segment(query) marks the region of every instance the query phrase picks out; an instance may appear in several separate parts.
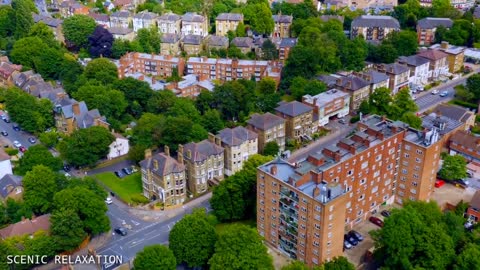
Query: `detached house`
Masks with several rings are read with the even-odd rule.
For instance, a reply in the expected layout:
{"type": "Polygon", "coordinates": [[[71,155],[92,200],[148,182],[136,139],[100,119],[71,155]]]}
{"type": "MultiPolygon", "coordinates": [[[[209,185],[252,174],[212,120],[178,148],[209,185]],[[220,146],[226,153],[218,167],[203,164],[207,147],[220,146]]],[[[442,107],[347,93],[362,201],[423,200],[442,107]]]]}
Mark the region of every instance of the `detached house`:
{"type": "Polygon", "coordinates": [[[211,35],[207,37],[206,45],[207,49],[207,51],[210,53],[212,49],[220,50],[221,49],[227,49],[229,45],[229,41],[228,37],[212,35],[211,35]]]}
{"type": "Polygon", "coordinates": [[[272,35],[273,38],[289,38],[290,36],[290,30],[293,20],[293,16],[278,14],[280,15],[273,15],[274,27],[274,29],[272,35]]]}
{"type": "Polygon", "coordinates": [[[130,25],[132,21],[132,16],[130,12],[126,11],[119,11],[112,13],[110,16],[110,27],[113,28],[130,28],[130,25]]]}
{"type": "Polygon", "coordinates": [[[318,117],[318,126],[324,126],[329,123],[330,118],[335,117],[341,118],[349,114],[350,110],[350,102],[351,96],[347,93],[336,89],[332,89],[325,92],[318,94],[314,96],[306,95],[302,97],[302,102],[314,108],[314,112],[318,117]]]}
{"type": "Polygon", "coordinates": [[[216,184],[224,178],[224,147],[222,149],[220,140],[215,138],[213,134],[210,134],[209,139],[196,143],[189,143],[184,146],[179,145],[178,152],[178,156],[182,155],[186,167],[189,191],[195,194],[201,194],[207,191],[209,182],[216,184]]]}
{"type": "Polygon", "coordinates": [[[230,31],[235,32],[237,28],[240,23],[243,23],[243,14],[237,13],[222,13],[217,16],[217,17],[215,21],[216,31],[216,35],[219,36],[226,36],[229,30],[230,31]]]}
{"type": "Polygon", "coordinates": [[[355,38],[359,36],[363,37],[366,41],[375,42],[380,42],[387,37],[388,34],[394,31],[400,31],[400,25],[398,21],[394,18],[390,16],[365,15],[361,15],[353,20],[351,26],[351,39],[355,38]]]}
{"type": "Polygon", "coordinates": [[[112,132],[115,139],[109,146],[109,153],[106,155],[109,160],[123,156],[128,154],[129,150],[129,140],[120,134],[112,132]]]}
{"type": "Polygon", "coordinates": [[[297,101],[293,101],[291,102],[280,102],[278,107],[274,109],[276,110],[276,115],[281,117],[286,120],[286,137],[293,140],[300,141],[306,140],[310,140],[313,133],[317,129],[316,123],[313,122],[313,107],[307,105],[297,101]]]}
{"type": "Polygon", "coordinates": [[[89,16],[94,19],[97,25],[100,25],[104,27],[105,28],[109,28],[110,26],[110,18],[108,15],[99,13],[89,13],[89,16]]]}
{"type": "Polygon", "coordinates": [[[293,47],[295,47],[298,41],[298,39],[296,38],[282,38],[279,45],[279,59],[283,64],[287,60],[290,52],[293,47]]]}
{"type": "Polygon", "coordinates": [[[189,35],[199,35],[205,38],[208,34],[209,27],[208,20],[207,18],[203,16],[193,12],[188,12],[183,15],[181,19],[182,19],[182,26],[181,30],[182,36],[189,35]]]}
{"type": "Polygon", "coordinates": [[[409,83],[410,71],[407,66],[396,63],[390,64],[382,64],[378,66],[378,71],[386,73],[390,77],[389,86],[390,90],[392,91],[392,95],[395,95],[400,90],[404,88],[408,87],[409,83]]]}
{"type": "Polygon", "coordinates": [[[242,126],[239,126],[232,129],[228,128],[221,130],[217,136],[216,134],[216,139],[221,141],[221,146],[225,149],[224,160],[225,174],[229,176],[241,170],[243,167],[244,162],[248,160],[252,155],[258,154],[258,135],[254,132],[242,126]]]}
{"type": "Polygon", "coordinates": [[[454,120],[460,122],[464,124],[464,130],[469,131],[471,127],[475,126],[475,113],[466,108],[459,106],[447,104],[441,104],[439,105],[433,109],[433,112],[437,114],[437,115],[441,115],[454,120]]]}
{"type": "Polygon", "coordinates": [[[135,32],[132,30],[134,29],[128,28],[112,27],[107,30],[112,34],[112,36],[116,39],[132,41],[135,39],[135,32]]]}
{"type": "Polygon", "coordinates": [[[472,198],[472,199],[469,204],[469,206],[467,210],[467,218],[474,221],[475,223],[479,222],[480,218],[480,190],[477,190],[472,198]]]}
{"type": "MultiPolygon", "coordinates": [[[[4,202],[9,198],[13,199],[17,201],[21,200],[23,197],[23,192],[24,190],[22,184],[22,176],[19,176],[11,174],[6,174],[2,177],[0,177],[0,199],[4,202]]],[[[1,155],[0,158],[1,160],[1,155]]]]}
{"type": "Polygon", "coordinates": [[[186,198],[187,191],[186,186],[185,165],[183,164],[182,155],[178,155],[178,160],[174,159],[170,155],[168,146],[165,146],[165,153],[160,153],[152,155],[152,150],[148,149],[145,152],[145,159],[140,162],[143,193],[145,197],[153,201],[158,200],[164,204],[165,208],[170,208],[176,206],[182,205],[186,198]]]}
{"type": "Polygon", "coordinates": [[[11,237],[18,236],[28,235],[32,238],[36,232],[43,231],[48,233],[50,229],[50,214],[46,214],[38,217],[33,217],[31,220],[23,218],[21,221],[10,225],[0,230],[0,237],[4,240],[11,237]]]}
{"type": "Polygon", "coordinates": [[[166,13],[157,18],[159,31],[163,34],[180,34],[181,32],[181,18],[180,16],[173,13],[166,13]]]}
{"type": "Polygon", "coordinates": [[[435,80],[439,79],[439,77],[443,75],[444,76],[448,75],[448,70],[449,70],[447,58],[448,56],[447,54],[441,51],[435,50],[423,50],[416,54],[419,56],[425,58],[430,61],[429,62],[429,80],[435,80]]]}
{"type": "Polygon", "coordinates": [[[54,104],[55,119],[57,131],[66,134],[70,134],[77,129],[86,128],[94,126],[100,126],[104,127],[108,129],[109,125],[106,120],[105,116],[103,116],[99,113],[98,109],[88,110],[87,106],[84,101],[79,102],[73,99],[66,97],[65,98],[58,100],[56,104],[54,104]]]}
{"type": "Polygon", "coordinates": [[[157,26],[157,21],[158,15],[154,13],[146,11],[144,11],[137,13],[133,18],[133,28],[134,32],[138,32],[139,30],[144,28],[148,29],[157,26]]]}
{"type": "Polygon", "coordinates": [[[246,54],[253,51],[255,47],[254,43],[252,38],[248,37],[236,37],[232,40],[231,44],[235,45],[236,47],[240,49],[243,54],[246,54]]]}
{"type": "Polygon", "coordinates": [[[64,38],[62,26],[63,22],[63,20],[53,18],[36,14],[33,14],[33,19],[35,23],[43,22],[46,25],[52,30],[57,41],[64,43],[65,39],[64,38]]]}
{"type": "Polygon", "coordinates": [[[417,55],[407,56],[409,57],[402,56],[396,61],[400,64],[405,65],[410,69],[410,74],[409,81],[411,85],[415,85],[419,86],[428,84],[429,72],[429,66],[430,62],[428,59],[421,57],[417,55]]]}
{"type": "Polygon", "coordinates": [[[448,18],[436,18],[429,17],[421,19],[417,23],[417,29],[418,41],[419,45],[429,45],[435,42],[435,35],[437,28],[441,26],[447,29],[451,28],[453,24],[452,20],[448,18]]]}
{"type": "Polygon", "coordinates": [[[286,137],[285,128],[285,119],[270,113],[260,114],[254,113],[247,122],[247,129],[251,130],[258,134],[258,150],[261,154],[265,146],[268,142],[275,141],[279,146],[282,152],[285,148],[285,135],[286,137]]]}
{"type": "Polygon", "coordinates": [[[384,73],[382,73],[372,69],[356,73],[353,74],[363,79],[369,83],[370,85],[370,91],[371,93],[375,92],[375,90],[381,87],[389,88],[390,77],[384,73]]]}

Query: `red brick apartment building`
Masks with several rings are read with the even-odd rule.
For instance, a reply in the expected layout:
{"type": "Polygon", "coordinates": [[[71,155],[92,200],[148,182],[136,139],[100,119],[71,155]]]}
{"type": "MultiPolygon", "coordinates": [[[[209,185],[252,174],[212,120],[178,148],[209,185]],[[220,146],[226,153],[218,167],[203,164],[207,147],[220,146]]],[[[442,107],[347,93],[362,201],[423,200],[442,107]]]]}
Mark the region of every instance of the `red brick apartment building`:
{"type": "Polygon", "coordinates": [[[441,138],[462,124],[454,120],[437,119],[427,116],[424,120],[424,131],[417,131],[398,121],[394,122],[376,115],[362,119],[357,125],[355,132],[346,138],[340,139],[337,143],[326,145],[321,150],[293,164],[278,159],[259,167],[257,174],[257,229],[267,242],[292,257],[313,266],[343,254],[343,236],[346,230],[365,219],[378,210],[381,204],[402,203],[405,199],[416,200],[429,200],[434,184],[442,142],[441,138]]]}
{"type": "Polygon", "coordinates": [[[170,55],[158,55],[134,52],[125,54],[119,61],[118,70],[119,78],[124,78],[125,74],[134,73],[138,73],[149,74],[154,76],[158,76],[166,78],[172,76],[173,69],[177,68],[180,76],[183,74],[185,66],[185,60],[182,58],[174,57],[170,55]]]}
{"type": "Polygon", "coordinates": [[[224,82],[239,79],[250,79],[253,77],[258,81],[265,77],[269,77],[275,80],[279,85],[281,68],[278,62],[270,61],[243,60],[231,59],[218,59],[203,57],[190,57],[187,61],[187,74],[194,74],[199,76],[204,79],[218,80],[224,82]]]}

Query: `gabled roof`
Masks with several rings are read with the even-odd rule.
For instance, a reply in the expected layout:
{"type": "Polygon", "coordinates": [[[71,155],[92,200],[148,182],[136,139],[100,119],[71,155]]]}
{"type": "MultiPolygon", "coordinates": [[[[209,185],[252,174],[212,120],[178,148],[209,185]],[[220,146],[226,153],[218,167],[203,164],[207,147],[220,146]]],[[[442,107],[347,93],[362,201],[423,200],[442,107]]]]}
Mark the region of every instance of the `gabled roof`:
{"type": "Polygon", "coordinates": [[[201,23],[205,21],[205,17],[194,12],[186,12],[182,17],[182,21],[185,22],[197,22],[201,23]]]}
{"type": "Polygon", "coordinates": [[[387,73],[391,73],[397,75],[399,75],[406,72],[409,72],[409,68],[405,65],[403,65],[396,63],[393,63],[384,65],[385,66],[385,70],[387,73]]]}
{"type": "Polygon", "coordinates": [[[363,79],[364,79],[371,84],[375,84],[389,80],[389,76],[384,73],[382,73],[372,69],[368,70],[367,70],[361,73],[363,79]]]}
{"type": "Polygon", "coordinates": [[[478,6],[476,7],[475,8],[473,14],[474,18],[478,19],[479,17],[480,19],[480,7],[478,6]]]}
{"type": "Polygon", "coordinates": [[[365,15],[363,15],[356,18],[352,21],[352,27],[376,27],[389,28],[400,29],[400,25],[398,21],[394,18],[390,16],[365,15]]]}
{"type": "Polygon", "coordinates": [[[280,47],[294,47],[297,43],[298,39],[296,38],[282,38],[280,42],[280,47]]]}
{"type": "Polygon", "coordinates": [[[240,126],[239,126],[232,129],[228,128],[221,130],[217,136],[220,137],[223,143],[229,146],[237,146],[242,144],[247,141],[257,139],[258,135],[254,132],[249,130],[244,127],[240,126]]]}
{"type": "Polygon", "coordinates": [[[34,13],[33,15],[33,19],[35,23],[42,22],[51,27],[57,27],[63,23],[63,20],[40,15],[34,13]]]}
{"type": "Polygon", "coordinates": [[[113,27],[106,29],[113,35],[126,35],[131,33],[134,31],[130,28],[114,27],[113,27]]]}
{"type": "Polygon", "coordinates": [[[363,88],[367,86],[369,86],[370,83],[363,79],[359,77],[351,75],[347,76],[345,76],[341,77],[336,80],[336,85],[339,87],[344,88],[350,91],[355,91],[363,88]]]}
{"type": "Polygon", "coordinates": [[[289,116],[294,117],[308,112],[313,111],[313,108],[300,102],[296,101],[291,101],[293,102],[281,102],[279,106],[275,109],[276,111],[289,116]]]}
{"type": "Polygon", "coordinates": [[[119,11],[112,13],[110,16],[110,18],[127,18],[131,17],[131,13],[127,11],[119,11]]]}
{"type": "Polygon", "coordinates": [[[22,176],[19,176],[10,174],[6,174],[5,176],[0,179],[0,195],[2,198],[6,198],[13,189],[17,187],[22,185],[22,176]]]}
{"type": "Polygon", "coordinates": [[[471,149],[476,152],[480,151],[480,138],[468,133],[469,132],[462,130],[458,130],[460,131],[456,131],[450,138],[449,141],[465,147],[465,149],[471,149]]]}
{"type": "Polygon", "coordinates": [[[95,21],[100,22],[108,22],[110,21],[110,17],[106,14],[94,13],[89,13],[89,16],[95,20],[95,21]]]}
{"type": "Polygon", "coordinates": [[[142,160],[140,163],[140,165],[142,168],[151,170],[154,174],[161,176],[165,176],[174,173],[180,173],[185,171],[185,165],[180,163],[175,159],[170,156],[168,156],[164,153],[157,153],[150,158],[142,160]],[[158,167],[155,167],[155,163],[156,163],[158,167]]]}
{"type": "Polygon", "coordinates": [[[470,116],[474,115],[473,112],[469,111],[469,110],[459,106],[452,105],[440,104],[433,110],[437,115],[441,115],[457,121],[464,122],[466,122],[470,116]]]}
{"type": "Polygon", "coordinates": [[[477,190],[472,198],[472,199],[469,205],[471,206],[469,207],[472,207],[476,209],[480,209],[480,190],[477,190]]]}
{"type": "Polygon", "coordinates": [[[204,38],[200,35],[187,35],[183,38],[182,42],[185,44],[194,45],[200,45],[203,39],[204,38]]]}
{"type": "Polygon", "coordinates": [[[292,23],[293,19],[293,16],[287,15],[273,15],[273,19],[275,23],[292,23]]]}
{"type": "Polygon", "coordinates": [[[159,16],[155,13],[149,12],[146,10],[143,11],[138,13],[134,16],[135,19],[146,20],[151,20],[156,18],[159,16]]]}
{"type": "Polygon", "coordinates": [[[405,56],[400,56],[399,60],[397,61],[401,64],[407,64],[407,65],[416,67],[424,65],[429,63],[429,60],[423,57],[421,57],[417,55],[412,55],[407,57],[405,56]]]}
{"type": "Polygon", "coordinates": [[[162,34],[161,39],[161,43],[167,43],[171,44],[175,43],[179,41],[180,37],[178,34],[168,33],[164,33],[166,34],[162,34]]]}
{"type": "Polygon", "coordinates": [[[424,50],[417,53],[418,56],[426,58],[426,59],[435,61],[440,59],[445,58],[448,56],[447,54],[441,51],[437,50],[424,50]]]}
{"type": "Polygon", "coordinates": [[[51,214],[47,214],[31,219],[33,220],[27,219],[23,220],[14,224],[12,224],[7,227],[0,230],[0,235],[3,239],[14,236],[31,235],[40,230],[45,231],[49,231],[50,227],[50,223],[49,219],[51,214]]]}
{"type": "Polygon", "coordinates": [[[204,161],[210,157],[215,155],[219,155],[224,152],[224,148],[217,145],[213,143],[208,140],[204,140],[197,143],[192,142],[185,145],[184,148],[183,155],[185,160],[189,160],[195,162],[200,162],[204,161]],[[191,154],[190,159],[188,156],[189,150],[191,154]]]}
{"type": "Polygon", "coordinates": [[[228,43],[229,43],[228,37],[212,35],[208,38],[208,44],[209,46],[213,46],[228,47],[228,43]]]}
{"type": "Polygon", "coordinates": [[[266,130],[271,129],[271,128],[285,123],[285,119],[282,118],[276,115],[275,115],[268,112],[264,114],[259,114],[257,113],[253,114],[247,122],[250,125],[260,130],[266,130]]]}
{"type": "Polygon", "coordinates": [[[217,16],[216,20],[227,21],[243,21],[243,14],[237,13],[222,13],[217,16]]]}
{"type": "Polygon", "coordinates": [[[452,27],[453,23],[453,21],[451,19],[447,18],[438,18],[428,17],[422,19],[417,22],[417,26],[421,28],[422,29],[431,29],[436,28],[440,26],[444,26],[444,27],[448,28],[452,27]]]}
{"type": "Polygon", "coordinates": [[[254,46],[253,41],[253,39],[249,37],[237,37],[233,39],[231,43],[235,45],[236,47],[241,48],[251,48],[254,46]]]}
{"type": "Polygon", "coordinates": [[[181,19],[182,18],[178,15],[173,13],[166,13],[162,15],[157,19],[161,20],[175,22],[181,19]]]}

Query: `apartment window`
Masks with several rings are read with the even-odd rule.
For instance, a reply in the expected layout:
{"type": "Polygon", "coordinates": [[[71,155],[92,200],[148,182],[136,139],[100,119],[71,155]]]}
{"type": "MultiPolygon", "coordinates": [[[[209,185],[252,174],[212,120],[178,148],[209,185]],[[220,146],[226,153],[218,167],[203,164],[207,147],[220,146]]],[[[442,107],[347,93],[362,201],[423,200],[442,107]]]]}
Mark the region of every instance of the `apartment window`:
{"type": "Polygon", "coordinates": [[[306,204],[307,203],[308,203],[307,199],[303,198],[302,197],[302,202],[306,204]]]}
{"type": "Polygon", "coordinates": [[[399,184],[399,188],[404,189],[405,189],[405,184],[399,184]]]}
{"type": "Polygon", "coordinates": [[[307,220],[305,216],[301,216],[301,218],[304,222],[305,221],[307,220]]]}
{"type": "Polygon", "coordinates": [[[314,248],[313,253],[318,256],[318,251],[319,250],[315,249],[314,248]]]}
{"type": "Polygon", "coordinates": [[[346,207],[347,209],[351,208],[351,202],[348,202],[346,205],[346,207]]]}
{"type": "Polygon", "coordinates": [[[405,156],[405,158],[409,158],[411,156],[407,153],[403,156],[405,156]]]}
{"type": "Polygon", "coordinates": [[[306,226],[303,224],[301,224],[301,228],[304,229],[306,229],[306,226]]]}
{"type": "Polygon", "coordinates": [[[393,168],[393,164],[391,163],[387,166],[387,170],[391,170],[393,168]]]}
{"type": "Polygon", "coordinates": [[[419,163],[421,162],[421,159],[417,158],[415,158],[416,162],[419,163]]]}
{"type": "Polygon", "coordinates": [[[349,175],[347,176],[351,176],[353,173],[352,169],[351,171],[350,169],[347,174],[349,175]]]}
{"type": "Polygon", "coordinates": [[[417,154],[422,155],[423,155],[423,151],[417,149],[416,152],[417,154]]]}
{"type": "Polygon", "coordinates": [[[329,175],[330,175],[331,178],[333,175],[333,171],[331,171],[329,175]]]}
{"type": "Polygon", "coordinates": [[[402,181],[406,181],[406,177],[403,176],[399,179],[402,181]]]}
{"type": "Polygon", "coordinates": [[[318,221],[320,221],[320,215],[316,214],[315,216],[314,214],[314,219],[318,221]]]}
{"type": "MultiPolygon", "coordinates": [[[[389,149],[389,153],[388,151],[389,155],[390,155],[394,154],[395,150],[395,148],[393,148],[389,149]]],[[[389,141],[389,143],[390,143],[390,142],[389,141]]]]}
{"type": "Polygon", "coordinates": [[[405,174],[407,174],[408,173],[407,169],[402,169],[402,173],[405,174]]]}
{"type": "Polygon", "coordinates": [[[374,177],[379,177],[380,173],[380,171],[376,171],[374,174],[374,177]]]}
{"type": "Polygon", "coordinates": [[[317,241],[313,241],[313,246],[318,247],[319,246],[319,242],[317,241]]]}
{"type": "Polygon", "coordinates": [[[315,237],[320,238],[320,234],[315,232],[314,235],[315,237]]]}
{"type": "Polygon", "coordinates": [[[334,206],[332,204],[329,209],[330,212],[334,210],[334,206]]]}
{"type": "Polygon", "coordinates": [[[368,161],[366,161],[362,163],[361,168],[362,169],[364,169],[368,167],[368,161]]]}
{"type": "Polygon", "coordinates": [[[328,238],[331,238],[332,236],[332,232],[329,232],[328,234],[328,238]]]}
{"type": "Polygon", "coordinates": [[[373,187],[371,192],[374,193],[376,193],[378,190],[378,186],[374,186],[376,187],[373,187]]]}
{"type": "Polygon", "coordinates": [[[329,218],[330,221],[333,220],[333,215],[331,214],[330,213],[329,218]]]}
{"type": "Polygon", "coordinates": [[[317,205],[316,204],[315,209],[317,212],[321,212],[321,207],[317,205]]]}
{"type": "Polygon", "coordinates": [[[314,225],[315,229],[320,230],[320,225],[315,223],[314,225]]]}
{"type": "Polygon", "coordinates": [[[300,233],[300,237],[304,239],[305,239],[305,234],[304,233],[300,233]]]}
{"type": "Polygon", "coordinates": [[[264,205],[264,200],[260,200],[260,204],[263,205],[264,205]]]}
{"type": "Polygon", "coordinates": [[[357,213],[357,216],[361,216],[363,214],[363,210],[359,210],[357,213]]]}
{"type": "Polygon", "coordinates": [[[417,174],[413,174],[413,178],[418,179],[419,177],[419,175],[417,174]]]}
{"type": "Polygon", "coordinates": [[[398,191],[398,195],[403,197],[404,196],[404,192],[402,191],[398,191]]]}
{"type": "Polygon", "coordinates": [[[416,194],[416,189],[413,189],[413,188],[409,191],[413,194],[416,194]]]}
{"type": "Polygon", "coordinates": [[[338,183],[338,177],[335,177],[333,180],[333,182],[338,183]]]}
{"type": "Polygon", "coordinates": [[[382,159],[382,155],[377,155],[376,157],[376,161],[380,161],[382,159]]]}
{"type": "Polygon", "coordinates": [[[419,166],[415,166],[414,170],[417,171],[421,170],[420,169],[420,167],[419,166]]]}
{"type": "Polygon", "coordinates": [[[418,183],[416,182],[412,182],[412,185],[415,187],[419,186],[418,185],[418,183]]]}
{"type": "Polygon", "coordinates": [[[405,166],[408,166],[408,161],[405,160],[401,163],[405,166]]]}
{"type": "Polygon", "coordinates": [[[359,201],[364,200],[365,199],[365,195],[363,194],[359,196],[359,201]]]}
{"type": "Polygon", "coordinates": [[[362,178],[364,179],[361,179],[360,184],[362,185],[366,183],[366,178],[362,178]]]}
{"type": "Polygon", "coordinates": [[[276,204],[274,203],[278,202],[274,199],[272,199],[272,203],[276,204]]]}
{"type": "Polygon", "coordinates": [[[301,209],[303,212],[307,212],[307,209],[305,207],[301,207],[301,209]]]}

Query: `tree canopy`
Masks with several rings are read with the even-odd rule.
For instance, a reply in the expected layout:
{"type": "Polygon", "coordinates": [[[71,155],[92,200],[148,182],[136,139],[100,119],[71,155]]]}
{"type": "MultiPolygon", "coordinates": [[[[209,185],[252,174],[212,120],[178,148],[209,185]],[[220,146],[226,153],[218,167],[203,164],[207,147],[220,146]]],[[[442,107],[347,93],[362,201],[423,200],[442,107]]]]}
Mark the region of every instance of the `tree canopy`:
{"type": "Polygon", "coordinates": [[[442,167],[438,173],[439,175],[442,179],[451,180],[455,180],[462,179],[467,177],[467,163],[464,157],[460,155],[445,155],[443,159],[443,162],[442,167]]]}
{"type": "Polygon", "coordinates": [[[32,170],[34,166],[39,165],[43,165],[49,168],[55,172],[61,169],[63,164],[62,160],[58,157],[54,157],[50,151],[46,147],[42,145],[32,145],[28,150],[22,157],[19,161],[19,164],[15,171],[17,173],[21,175],[25,175],[28,171],[32,170]]]}
{"type": "Polygon", "coordinates": [[[26,204],[32,209],[34,213],[39,214],[44,214],[49,212],[52,208],[52,204],[53,196],[57,190],[57,186],[56,177],[55,173],[49,168],[43,165],[36,165],[31,171],[27,172],[25,176],[22,181],[22,184],[24,188],[24,193],[23,198],[26,204]]]}
{"type": "Polygon", "coordinates": [[[82,48],[86,48],[89,43],[88,38],[94,33],[96,26],[95,20],[89,16],[83,15],[74,15],[67,18],[63,21],[62,27],[63,31],[66,41],[74,47],[78,49],[82,48]]]}
{"type": "Polygon", "coordinates": [[[97,25],[94,31],[88,38],[90,55],[95,58],[96,57],[110,57],[112,53],[112,47],[114,40],[113,36],[108,30],[101,26],[97,25]]]}
{"type": "Polygon", "coordinates": [[[133,263],[136,270],[149,270],[153,269],[174,270],[176,269],[177,265],[176,259],[173,253],[169,248],[162,245],[154,245],[145,247],[142,251],[137,254],[133,263]]]}

